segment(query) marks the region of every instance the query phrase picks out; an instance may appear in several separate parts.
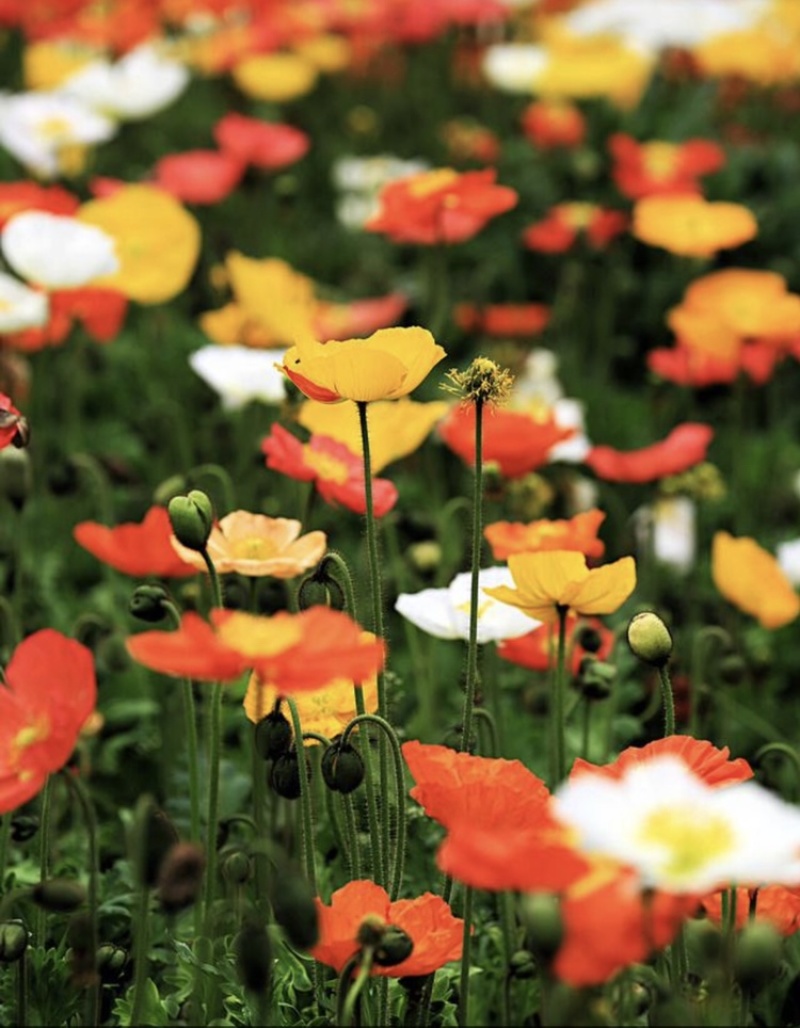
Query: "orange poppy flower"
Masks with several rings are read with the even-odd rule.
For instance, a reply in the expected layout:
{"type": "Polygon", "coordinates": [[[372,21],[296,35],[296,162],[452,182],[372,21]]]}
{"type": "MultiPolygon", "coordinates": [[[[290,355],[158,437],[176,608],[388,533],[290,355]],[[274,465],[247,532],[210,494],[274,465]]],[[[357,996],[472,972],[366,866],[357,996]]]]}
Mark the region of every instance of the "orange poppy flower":
{"type": "MultiPolygon", "coordinates": [[[[777,885],[766,885],[759,888],[756,904],[756,920],[772,925],[781,936],[794,935],[800,928],[800,889],[777,885]]],[[[721,928],[724,924],[722,908],[723,902],[723,892],[719,891],[703,898],[702,906],[708,918],[721,928]]],[[[736,918],[736,928],[740,930],[748,923],[751,894],[751,890],[740,887],[737,891],[736,918]]]]}
{"type": "Polygon", "coordinates": [[[788,624],[800,614],[800,599],[775,558],[749,537],[735,538],[726,532],[716,532],[712,545],[712,577],[719,592],[739,609],[756,618],[764,628],[776,629],[788,624]]]}
{"type": "Polygon", "coordinates": [[[454,311],[454,318],[458,326],[467,332],[480,332],[490,336],[515,337],[527,337],[539,334],[548,324],[550,317],[550,308],[543,304],[534,303],[526,304],[495,304],[480,308],[473,304],[465,303],[457,305],[454,311]]]}
{"type": "Polygon", "coordinates": [[[602,557],[605,549],[604,543],[596,536],[606,514],[596,508],[580,513],[569,519],[541,519],[527,524],[502,521],[489,524],[484,530],[484,535],[489,543],[495,560],[504,561],[512,554],[545,550],[575,550],[593,558],[602,557]]]}
{"type": "Polygon", "coordinates": [[[310,147],[310,139],[306,133],[291,125],[271,122],[249,117],[230,111],[214,125],[214,139],[223,152],[242,165],[248,164],[269,171],[277,170],[290,166],[305,156],[310,147]]]}
{"type": "Polygon", "coordinates": [[[638,450],[620,451],[608,446],[594,446],[584,460],[599,478],[613,482],[643,483],[678,474],[705,460],[708,447],[713,437],[713,429],[707,425],[696,423],[686,423],[674,429],[663,441],[638,450]]]}
{"type": "MultiPolygon", "coordinates": [[[[358,514],[365,514],[366,502],[363,460],[344,444],[326,436],[312,435],[308,443],[303,443],[276,422],[272,427],[271,435],[262,441],[261,449],[267,458],[267,467],[301,481],[313,481],[320,494],[328,503],[341,505],[358,514]]],[[[374,515],[381,518],[395,506],[398,496],[396,486],[387,479],[375,478],[372,482],[374,515]]]]}
{"type": "Polygon", "coordinates": [[[738,347],[734,357],[720,357],[706,353],[689,345],[684,345],[680,343],[672,348],[656,348],[646,356],[649,369],[661,377],[680,385],[701,388],[717,384],[731,384],[742,372],[755,384],[762,385],[770,379],[783,355],[776,347],[765,343],[746,343],[738,347]]]}
{"type": "Polygon", "coordinates": [[[386,234],[393,242],[429,245],[458,243],[472,238],[494,217],[515,207],[519,197],[514,189],[496,184],[496,172],[492,169],[461,173],[449,168],[439,168],[386,184],[379,197],[379,210],[365,225],[366,230],[386,234]]]}
{"type": "MultiPolygon", "coordinates": [[[[503,659],[523,667],[544,672],[549,670],[555,666],[558,640],[552,624],[545,624],[522,636],[512,639],[504,640],[498,643],[498,655],[503,659]]],[[[566,643],[568,655],[568,664],[571,674],[577,675],[583,660],[589,653],[578,643],[579,629],[588,628],[593,629],[599,636],[601,646],[590,654],[600,660],[607,660],[613,650],[615,638],[613,632],[605,627],[597,618],[581,619],[570,617],[567,622],[566,643]]]]}
{"type": "Polygon", "coordinates": [[[453,916],[449,906],[441,897],[426,893],[416,899],[391,902],[385,890],[371,881],[355,880],[333,893],[329,906],[316,899],[319,922],[320,940],[310,952],[314,959],[341,972],[360,947],[357,937],[362,924],[367,920],[374,924],[375,920],[400,928],[408,934],[413,942],[413,951],[407,959],[391,967],[372,966],[372,974],[394,977],[424,976],[461,957],[464,921],[453,916]]]}
{"type": "MultiPolygon", "coordinates": [[[[537,469],[547,462],[551,450],[559,443],[574,436],[574,428],[564,428],[558,425],[553,414],[549,409],[541,414],[495,409],[483,421],[483,462],[497,464],[502,474],[509,478],[517,478],[537,469]]],[[[475,459],[475,410],[473,405],[466,407],[458,405],[452,408],[439,427],[439,432],[445,444],[467,463],[473,466],[475,459]]]]}
{"type": "MultiPolygon", "coordinates": [[[[324,532],[314,531],[300,537],[301,523],[295,519],[275,518],[240,510],[226,515],[213,528],[207,542],[207,552],[219,574],[234,573],[251,577],[270,576],[280,578],[292,578],[316,566],[326,551],[328,541],[324,532]]],[[[207,565],[201,554],[182,545],[174,538],[172,544],[180,558],[200,570],[205,570],[207,565]]]]}
{"type": "Polygon", "coordinates": [[[675,735],[638,747],[634,746],[624,749],[613,762],[602,766],[593,764],[581,758],[576,759],[569,777],[585,774],[593,774],[620,780],[639,763],[669,755],[682,761],[690,771],[710,786],[725,786],[751,779],[754,771],[743,757],[731,761],[729,747],[718,748],[708,741],[682,735],[675,735]]]}
{"type": "Polygon", "coordinates": [[[589,570],[584,554],[561,550],[511,555],[507,562],[517,588],[499,586],[485,589],[486,593],[503,602],[511,604],[537,620],[548,623],[558,620],[559,608],[566,608],[579,615],[603,615],[613,613],[628,599],[636,586],[636,572],[633,558],[625,557],[606,565],[589,570]]]}
{"type": "Polygon", "coordinates": [[[9,397],[0,392],[0,450],[10,445],[21,445],[24,441],[27,423],[20,411],[16,408],[9,397]]]}
{"type": "Polygon", "coordinates": [[[716,143],[701,139],[692,139],[679,144],[658,140],[642,143],[623,133],[616,133],[609,138],[608,147],[614,162],[612,176],[619,190],[627,197],[636,200],[652,195],[700,193],[699,177],[716,172],[725,165],[725,153],[716,143]]]}
{"type": "Polygon", "coordinates": [[[238,185],[244,170],[244,163],[227,153],[210,150],[192,150],[163,157],[156,163],[153,175],[155,184],[182,202],[198,205],[214,205],[225,199],[238,185]]]}
{"type": "Polygon", "coordinates": [[[575,148],[583,143],[586,133],[586,121],[581,111],[576,105],[564,100],[552,99],[544,99],[531,103],[522,113],[522,129],[529,141],[541,149],[566,148],[575,148]]]}
{"type": "Polygon", "coordinates": [[[279,613],[270,617],[216,609],[211,613],[212,625],[192,612],[183,615],[180,628],[173,632],[151,631],[129,638],[126,645],[133,658],[152,670],[177,677],[187,677],[203,681],[235,681],[250,667],[284,695],[321,688],[344,676],[357,683],[366,681],[382,667],[385,650],[384,642],[363,631],[360,626],[345,614],[325,607],[313,607],[299,614],[279,613]]]}
{"type": "Polygon", "coordinates": [[[696,195],[671,195],[667,196],[649,196],[637,202],[634,208],[632,234],[643,243],[665,249],[675,255],[693,257],[712,257],[721,249],[736,247],[757,236],[758,226],[753,214],[744,206],[733,203],[712,203],[696,195]]]}
{"type": "Polygon", "coordinates": [[[154,506],[149,509],[141,523],[125,523],[112,528],[93,521],[81,522],[73,530],[73,536],[77,543],[98,559],[124,574],[139,577],[184,577],[196,574],[196,568],[177,554],[171,543],[172,531],[169,517],[165,507],[154,506]]]}
{"type": "Polygon", "coordinates": [[[0,813],[5,814],[31,799],[43,788],[48,775],[61,769],[72,754],[81,729],[94,710],[96,699],[96,684],[92,654],[85,646],[51,629],[44,629],[28,637],[17,646],[5,670],[4,687],[0,688],[0,813]]]}
{"type": "Polygon", "coordinates": [[[523,243],[529,249],[544,253],[560,253],[571,249],[581,237],[594,249],[603,249],[627,228],[628,218],[623,212],[601,207],[595,204],[579,202],[559,204],[551,208],[546,217],[530,226],[523,233],[523,243]]]}
{"type": "Polygon", "coordinates": [[[59,345],[67,339],[75,324],[80,324],[88,336],[98,343],[110,342],[119,334],[127,314],[128,300],[123,294],[114,290],[88,287],[78,289],[49,292],[49,322],[43,327],[29,329],[8,335],[4,339],[12,348],[26,352],[34,352],[49,346],[59,345]]]}
{"type": "Polygon", "coordinates": [[[43,186],[31,181],[20,181],[8,183],[0,183],[0,229],[15,214],[28,210],[38,210],[66,216],[74,215],[80,204],[78,198],[60,186],[43,186]]]}

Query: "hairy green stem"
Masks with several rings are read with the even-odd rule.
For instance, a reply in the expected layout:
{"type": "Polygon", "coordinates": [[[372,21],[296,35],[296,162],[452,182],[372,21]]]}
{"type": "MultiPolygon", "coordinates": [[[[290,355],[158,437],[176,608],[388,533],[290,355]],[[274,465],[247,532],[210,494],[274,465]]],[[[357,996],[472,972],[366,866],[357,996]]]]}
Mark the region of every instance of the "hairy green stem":
{"type": "Polygon", "coordinates": [[[558,643],[555,676],[553,682],[553,694],[551,698],[550,767],[550,788],[554,790],[566,775],[565,729],[566,623],[568,608],[563,605],[558,605],[558,643]]]}
{"type": "Polygon", "coordinates": [[[482,536],[483,442],[483,402],[477,399],[474,404],[475,412],[475,456],[472,507],[472,531],[471,580],[466,684],[463,708],[461,750],[470,753],[471,745],[473,712],[478,674],[478,644],[477,640],[479,595],[479,578],[482,536]]]}
{"type": "Polygon", "coordinates": [[[471,932],[473,891],[472,887],[465,887],[463,912],[463,943],[460,972],[460,979],[457,1018],[460,1028],[466,1028],[470,1025],[469,1016],[469,980],[471,961],[471,952],[472,930],[471,932]]]}
{"type": "Polygon", "coordinates": [[[672,687],[668,671],[665,663],[658,667],[659,674],[661,693],[664,716],[664,738],[674,735],[676,730],[674,698],[672,687]]]}
{"type": "MultiPolygon", "coordinates": [[[[81,809],[87,838],[89,873],[88,898],[88,906],[90,929],[90,948],[92,964],[92,972],[96,972],[96,957],[98,945],[99,867],[99,860],[97,834],[97,821],[94,805],[80,779],[65,771],[62,775],[73,793],[81,809]]],[[[100,987],[99,978],[95,974],[96,980],[88,987],[87,1006],[87,1024],[93,1028],[99,1024],[99,1013],[100,987]]]]}

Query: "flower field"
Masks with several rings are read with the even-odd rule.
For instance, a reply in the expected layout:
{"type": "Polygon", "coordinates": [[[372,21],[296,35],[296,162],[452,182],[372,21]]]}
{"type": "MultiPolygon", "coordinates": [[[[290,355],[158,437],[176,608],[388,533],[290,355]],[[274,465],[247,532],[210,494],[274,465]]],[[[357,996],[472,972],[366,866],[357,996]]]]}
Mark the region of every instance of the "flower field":
{"type": "Polygon", "coordinates": [[[798,1026],[800,1021],[800,266],[800,2],[793,0],[17,0],[0,1],[0,1026],[798,1026]]]}

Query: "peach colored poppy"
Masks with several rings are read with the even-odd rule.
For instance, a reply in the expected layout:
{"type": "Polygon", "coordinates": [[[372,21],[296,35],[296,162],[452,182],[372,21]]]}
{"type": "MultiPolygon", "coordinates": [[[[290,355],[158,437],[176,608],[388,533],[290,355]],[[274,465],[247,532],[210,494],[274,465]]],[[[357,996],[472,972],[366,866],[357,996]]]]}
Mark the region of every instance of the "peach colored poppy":
{"type": "Polygon", "coordinates": [[[744,206],[736,203],[710,202],[697,195],[657,195],[643,198],[634,206],[632,234],[643,243],[663,248],[678,256],[699,257],[712,257],[720,250],[739,246],[755,238],[759,229],[754,215],[744,206]]]}

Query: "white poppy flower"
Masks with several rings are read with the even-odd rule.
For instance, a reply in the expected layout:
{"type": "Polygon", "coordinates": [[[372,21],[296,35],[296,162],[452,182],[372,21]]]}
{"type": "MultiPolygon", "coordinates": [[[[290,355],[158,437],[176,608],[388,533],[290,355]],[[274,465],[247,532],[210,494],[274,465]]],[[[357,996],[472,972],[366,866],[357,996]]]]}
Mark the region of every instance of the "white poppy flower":
{"type": "Polygon", "coordinates": [[[535,92],[536,84],[549,61],[549,57],[545,48],[539,45],[531,44],[504,43],[488,47],[483,58],[482,70],[485,77],[490,84],[506,92],[518,94],[529,94],[535,92]]]}
{"type": "Polygon", "coordinates": [[[189,358],[190,367],[221,397],[223,407],[228,410],[239,409],[254,399],[266,403],[281,403],[285,397],[285,377],[274,365],[283,363],[286,350],[262,350],[239,346],[208,345],[194,352],[189,358]]]}
{"type": "Polygon", "coordinates": [[[0,249],[11,267],[25,279],[49,289],[67,289],[80,287],[98,278],[115,273],[119,268],[114,239],[100,228],[86,224],[72,217],[31,210],[22,212],[9,219],[0,235],[0,249]]]}
{"type": "Polygon", "coordinates": [[[658,562],[673,568],[679,573],[686,574],[694,567],[696,558],[696,504],[690,497],[678,495],[660,498],[652,504],[640,508],[635,512],[633,520],[639,551],[645,553],[651,553],[658,562]]]}
{"type": "Polygon", "coordinates": [[[128,53],[115,63],[100,59],[90,62],[65,81],[61,88],[96,110],[120,120],[140,120],[151,116],[175,101],[186,88],[190,78],[188,69],[178,61],[164,57],[155,45],[143,44],[128,53]]]}
{"type": "Polygon", "coordinates": [[[53,178],[60,172],[60,156],[65,150],[76,146],[97,144],[112,138],[116,131],[115,123],[90,108],[77,98],[58,92],[31,92],[12,95],[0,94],[0,145],[34,173],[43,178],[53,178]]]}
{"type": "Polygon", "coordinates": [[[577,833],[578,845],[584,852],[618,860],[638,872],[642,885],[678,894],[700,894],[733,884],[756,887],[763,884],[800,884],[800,811],[753,782],[711,788],[675,756],[666,755],[639,762],[617,780],[601,774],[583,773],[566,781],[554,794],[554,813],[577,833]]]}
{"type": "Polygon", "coordinates": [[[11,276],[0,272],[0,333],[11,333],[42,326],[47,322],[49,315],[49,302],[46,294],[30,289],[11,276]]]}
{"type": "Polygon", "coordinates": [[[575,434],[570,438],[556,444],[549,452],[548,462],[561,461],[571,463],[582,463],[592,446],[585,432],[584,404],[580,401],[572,398],[562,397],[553,404],[553,411],[556,424],[563,428],[571,428],[575,430],[575,434]]]}
{"type": "MultiPolygon", "coordinates": [[[[471,573],[458,574],[448,588],[429,589],[413,594],[401,594],[395,604],[395,610],[423,631],[438,638],[467,640],[469,636],[469,625],[471,601],[471,573]]],[[[508,567],[492,567],[479,571],[478,644],[523,636],[539,626],[540,622],[527,616],[516,608],[490,597],[483,592],[484,588],[505,585],[513,587],[514,583],[508,567]]]]}
{"type": "Polygon", "coordinates": [[[800,538],[784,542],[778,545],[776,551],[777,559],[780,567],[793,586],[800,586],[800,538]]]}

